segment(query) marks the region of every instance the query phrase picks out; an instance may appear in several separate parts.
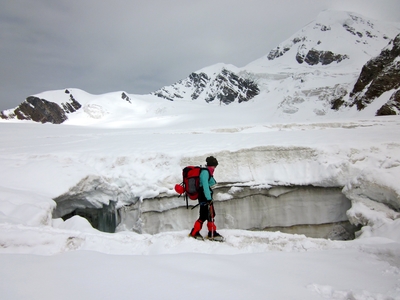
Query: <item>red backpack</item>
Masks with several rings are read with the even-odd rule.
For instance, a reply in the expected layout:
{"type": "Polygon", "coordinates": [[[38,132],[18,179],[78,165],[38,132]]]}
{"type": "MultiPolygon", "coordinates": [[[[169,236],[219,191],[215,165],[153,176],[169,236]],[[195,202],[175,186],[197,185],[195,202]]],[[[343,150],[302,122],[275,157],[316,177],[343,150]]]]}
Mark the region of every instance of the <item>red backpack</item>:
{"type": "Polygon", "coordinates": [[[199,177],[202,170],[207,170],[209,173],[208,169],[204,167],[198,166],[187,166],[182,170],[182,174],[183,180],[181,184],[175,184],[175,190],[180,196],[184,194],[186,201],[186,205],[188,209],[188,197],[192,200],[197,200],[200,187],[200,179],[199,177]]]}

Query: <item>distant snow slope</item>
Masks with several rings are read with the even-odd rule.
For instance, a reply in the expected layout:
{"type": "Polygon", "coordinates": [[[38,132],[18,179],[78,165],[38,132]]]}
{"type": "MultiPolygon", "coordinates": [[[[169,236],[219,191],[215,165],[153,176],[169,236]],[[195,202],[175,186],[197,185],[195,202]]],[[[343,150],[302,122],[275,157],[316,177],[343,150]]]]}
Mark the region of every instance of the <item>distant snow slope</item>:
{"type": "MultiPolygon", "coordinates": [[[[258,85],[259,92],[244,101],[252,100],[261,102],[268,107],[267,119],[287,119],[298,114],[309,117],[322,116],[333,114],[337,117],[347,117],[358,112],[347,107],[337,111],[335,104],[339,100],[347,99],[360,73],[361,69],[366,62],[380,53],[400,31],[400,24],[389,24],[382,21],[368,19],[360,15],[354,13],[335,11],[324,11],[312,22],[270,51],[268,55],[256,60],[241,68],[230,65],[217,64],[192,73],[189,77],[174,84],[161,89],[153,94],[175,101],[186,100],[214,101],[218,103],[228,104],[235,101],[242,102],[237,89],[232,89],[232,83],[238,82],[237,75],[240,80],[247,80],[258,85]],[[215,79],[227,73],[231,74],[225,82],[220,85],[216,96],[215,79]],[[224,100],[230,96],[232,101],[224,100]]],[[[364,115],[374,115],[377,110],[370,109],[364,115]]]]}
{"type": "MultiPolygon", "coordinates": [[[[398,27],[369,20],[354,14],[328,11],[264,57],[242,68],[220,64],[203,69],[174,85],[163,89],[152,95],[129,95],[123,91],[99,95],[91,95],[78,89],[50,91],[29,97],[20,107],[1,113],[7,120],[0,120],[0,277],[0,292],[2,299],[204,299],[350,299],[365,300],[400,299],[400,121],[399,116],[375,117],[376,110],[388,100],[386,93],[359,112],[356,107],[342,106],[332,111],[332,104],[348,96],[365,62],[380,52],[397,33],[398,27]],[[208,155],[215,155],[219,161],[215,174],[217,181],[233,188],[216,200],[227,201],[241,185],[254,189],[287,186],[337,187],[351,200],[351,208],[345,213],[351,223],[362,226],[356,240],[343,242],[272,232],[259,232],[217,228],[226,238],[225,244],[187,238],[195,214],[186,230],[149,235],[132,232],[147,220],[141,218],[142,208],[153,200],[164,210],[152,210],[161,217],[152,219],[168,227],[171,221],[180,221],[175,208],[185,204],[172,188],[181,181],[183,166],[203,164],[208,155]],[[136,218],[115,234],[102,233],[93,228],[87,219],[77,215],[65,220],[54,215],[56,208],[87,208],[101,210],[112,201],[119,212],[129,209],[136,218]],[[31,121],[64,123],[60,125],[35,123],[31,121]],[[162,211],[170,211],[169,220],[162,211]]],[[[220,209],[215,217],[219,227],[223,216],[228,219],[233,217],[220,209]]],[[[240,214],[239,218],[252,218],[251,205],[242,197],[250,212],[240,214]]],[[[282,207],[280,217],[292,218],[282,207]]],[[[286,209],[298,213],[295,205],[286,209]]],[[[310,206],[309,214],[317,211],[310,206]]]]}
{"type": "MultiPolygon", "coordinates": [[[[356,107],[342,106],[343,103],[351,103],[349,96],[364,64],[382,51],[400,31],[400,24],[394,24],[376,20],[371,20],[354,13],[335,11],[324,11],[316,19],[273,49],[265,56],[252,62],[241,68],[227,64],[218,64],[201,69],[172,85],[164,87],[149,95],[133,95],[122,91],[99,95],[92,95],[77,89],[44,92],[30,97],[16,108],[3,111],[0,115],[3,119],[31,120],[43,123],[49,122],[59,124],[69,120],[81,119],[83,124],[87,124],[116,122],[116,126],[140,120],[140,116],[153,110],[140,110],[144,107],[160,106],[158,100],[178,102],[187,107],[188,103],[195,105],[206,103],[225,107],[239,102],[244,110],[250,109],[242,104],[249,102],[261,110],[265,119],[271,121],[304,121],[316,117],[321,119],[330,116],[337,118],[347,118],[353,116],[366,117],[375,115],[378,109],[389,101],[390,95],[385,95],[369,105],[371,101],[363,101],[368,104],[360,113],[356,107]]],[[[156,115],[165,113],[165,105],[160,104],[163,108],[155,108],[156,115]]],[[[221,113],[229,114],[228,109],[221,113]]],[[[177,111],[182,110],[174,106],[177,111]]]]}
{"type": "Polygon", "coordinates": [[[386,46],[390,40],[394,38],[400,31],[400,24],[387,23],[383,21],[369,19],[356,13],[328,10],[319,14],[316,20],[307,25],[275,48],[271,50],[269,54],[248,64],[245,69],[257,72],[264,72],[269,73],[271,70],[281,72],[285,72],[285,70],[302,70],[309,71],[310,67],[317,66],[326,71],[330,70],[334,73],[347,72],[359,72],[364,63],[372,57],[378,55],[382,48],[386,46]],[[322,56],[314,55],[313,54],[328,52],[332,52],[332,62],[329,55],[322,56]]]}

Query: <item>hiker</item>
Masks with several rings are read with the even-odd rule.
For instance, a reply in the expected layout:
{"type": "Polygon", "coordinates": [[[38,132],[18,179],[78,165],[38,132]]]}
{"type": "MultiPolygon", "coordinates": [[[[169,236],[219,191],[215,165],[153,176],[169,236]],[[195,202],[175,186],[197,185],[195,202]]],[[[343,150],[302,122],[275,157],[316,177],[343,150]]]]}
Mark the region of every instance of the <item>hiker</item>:
{"type": "Polygon", "coordinates": [[[197,239],[203,240],[200,230],[202,229],[203,224],[207,219],[208,234],[208,238],[214,240],[219,241],[223,241],[223,237],[216,231],[216,225],[214,224],[215,210],[213,205],[212,198],[213,191],[211,190],[211,186],[215,185],[216,182],[213,176],[214,171],[218,164],[217,158],[210,156],[206,158],[206,168],[202,169],[200,173],[200,187],[198,195],[199,207],[199,218],[195,222],[193,227],[190,233],[190,236],[197,239]]]}

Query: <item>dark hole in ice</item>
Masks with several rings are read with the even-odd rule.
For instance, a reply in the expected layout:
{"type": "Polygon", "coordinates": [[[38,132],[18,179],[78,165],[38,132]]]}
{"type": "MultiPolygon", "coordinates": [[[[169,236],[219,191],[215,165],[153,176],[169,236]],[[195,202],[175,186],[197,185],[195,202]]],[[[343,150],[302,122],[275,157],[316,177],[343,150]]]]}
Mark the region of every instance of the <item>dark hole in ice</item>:
{"type": "Polygon", "coordinates": [[[76,215],[80,216],[88,220],[92,227],[104,232],[114,233],[117,226],[117,220],[116,201],[110,201],[109,205],[103,205],[103,207],[99,209],[97,208],[77,208],[71,212],[61,216],[64,221],[76,215]]]}

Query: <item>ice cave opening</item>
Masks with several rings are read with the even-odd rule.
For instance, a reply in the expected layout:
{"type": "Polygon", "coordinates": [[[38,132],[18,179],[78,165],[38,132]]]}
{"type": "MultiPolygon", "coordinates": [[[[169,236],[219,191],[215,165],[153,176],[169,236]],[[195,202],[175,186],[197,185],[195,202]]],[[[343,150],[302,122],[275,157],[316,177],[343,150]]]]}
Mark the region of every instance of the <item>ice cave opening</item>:
{"type": "Polygon", "coordinates": [[[82,207],[76,207],[73,211],[62,216],[61,217],[64,221],[76,215],[83,217],[88,220],[92,227],[104,232],[114,233],[117,225],[117,218],[116,201],[110,200],[109,205],[104,205],[100,208],[82,207]]]}
{"type": "MultiPolygon", "coordinates": [[[[288,186],[277,186],[273,187],[251,186],[235,183],[219,183],[214,190],[214,203],[216,211],[216,223],[219,229],[234,229],[278,231],[295,234],[303,234],[309,237],[324,238],[335,240],[347,240],[354,239],[354,233],[360,229],[349,222],[346,212],[351,206],[351,202],[342,192],[340,187],[288,186]]],[[[74,215],[78,215],[87,219],[93,227],[101,231],[112,233],[127,230],[142,233],[155,234],[160,232],[186,230],[190,230],[198,215],[198,208],[190,209],[198,203],[190,200],[188,210],[184,198],[177,195],[163,194],[157,197],[140,201],[135,196],[130,205],[118,205],[118,199],[103,200],[94,205],[93,197],[111,198],[105,190],[104,194],[97,188],[82,194],[65,194],[55,199],[57,206],[53,214],[53,218],[62,218],[66,220],[74,215]]]]}

